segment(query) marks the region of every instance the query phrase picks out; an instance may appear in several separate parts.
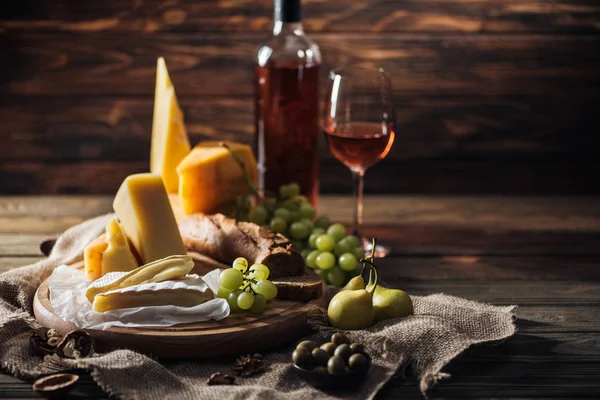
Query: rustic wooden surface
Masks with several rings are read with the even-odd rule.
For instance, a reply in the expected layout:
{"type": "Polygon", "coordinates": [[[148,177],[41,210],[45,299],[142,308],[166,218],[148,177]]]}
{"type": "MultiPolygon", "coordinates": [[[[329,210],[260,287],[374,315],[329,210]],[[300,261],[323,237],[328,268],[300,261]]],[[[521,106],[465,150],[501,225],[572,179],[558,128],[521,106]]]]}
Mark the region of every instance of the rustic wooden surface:
{"type": "MultiPolygon", "coordinates": [[[[398,124],[397,142],[386,160],[371,170],[366,188],[381,193],[496,193],[500,194],[599,193],[595,180],[600,168],[592,143],[600,127],[597,116],[600,109],[600,6],[595,0],[329,0],[304,0],[305,27],[324,51],[324,70],[347,63],[362,63],[385,66],[393,76],[398,124]]],[[[206,0],[202,1],[114,0],[91,2],[26,0],[0,11],[0,177],[0,194],[44,193],[113,193],[126,175],[148,169],[155,60],[165,55],[184,112],[192,142],[210,138],[224,138],[252,142],[252,66],[255,49],[271,28],[272,0],[206,0]]],[[[334,193],[350,192],[350,179],[340,179],[347,171],[321,147],[323,191],[334,193]]]]}
{"type": "MultiPolygon", "coordinates": [[[[499,305],[518,304],[517,336],[495,346],[480,346],[470,349],[445,368],[453,376],[428,394],[432,399],[455,398],[596,398],[600,390],[600,353],[599,348],[600,321],[596,316],[600,300],[600,204],[597,198],[573,197],[501,197],[489,196],[467,197],[382,196],[366,198],[366,221],[372,223],[368,231],[393,246],[392,256],[381,261],[381,275],[390,286],[401,288],[415,294],[442,292],[499,305]]],[[[31,263],[41,258],[39,242],[84,219],[110,210],[110,197],[61,196],[57,197],[0,197],[0,272],[31,263]]],[[[393,379],[378,397],[382,399],[408,398],[421,399],[415,377],[393,379]]],[[[39,398],[28,383],[0,373],[0,398],[39,398]]],[[[350,198],[329,196],[322,199],[322,211],[341,221],[348,221],[352,203],[350,198]]],[[[85,374],[73,393],[73,398],[103,398],[102,392],[88,375],[85,374]]]]}

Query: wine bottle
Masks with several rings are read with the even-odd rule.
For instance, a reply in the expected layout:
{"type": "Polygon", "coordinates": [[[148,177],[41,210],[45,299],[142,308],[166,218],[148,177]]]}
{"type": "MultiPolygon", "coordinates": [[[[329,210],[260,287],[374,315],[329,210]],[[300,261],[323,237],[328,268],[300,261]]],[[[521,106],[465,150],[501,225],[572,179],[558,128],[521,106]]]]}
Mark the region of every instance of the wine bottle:
{"type": "Polygon", "coordinates": [[[264,45],[260,46],[257,52],[255,71],[255,148],[258,164],[259,186],[263,191],[276,193],[279,186],[296,181],[300,186],[301,190],[316,207],[319,192],[318,155],[317,147],[319,130],[319,80],[321,57],[319,48],[304,32],[301,20],[301,0],[275,0],[275,20],[272,34],[264,45]]]}

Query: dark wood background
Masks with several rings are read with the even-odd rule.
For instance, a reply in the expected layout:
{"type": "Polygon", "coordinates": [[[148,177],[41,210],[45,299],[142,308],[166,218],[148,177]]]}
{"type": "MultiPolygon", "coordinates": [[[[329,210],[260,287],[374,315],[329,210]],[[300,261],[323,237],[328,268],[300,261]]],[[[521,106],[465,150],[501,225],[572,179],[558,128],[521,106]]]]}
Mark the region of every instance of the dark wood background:
{"type": "MultiPolygon", "coordinates": [[[[550,194],[580,193],[599,194],[600,160],[594,138],[600,134],[600,2],[589,0],[304,0],[305,28],[322,48],[327,68],[358,61],[381,64],[391,72],[394,84],[399,136],[389,157],[367,174],[367,190],[380,192],[550,194]]],[[[252,142],[252,66],[255,49],[271,28],[273,0],[117,0],[95,1],[65,0],[22,0],[0,10],[0,194],[31,193],[113,193],[126,174],[147,170],[156,57],[165,56],[182,106],[193,142],[208,138],[224,138],[252,142]]],[[[321,147],[323,192],[348,192],[350,185],[349,173],[321,147]]]]}

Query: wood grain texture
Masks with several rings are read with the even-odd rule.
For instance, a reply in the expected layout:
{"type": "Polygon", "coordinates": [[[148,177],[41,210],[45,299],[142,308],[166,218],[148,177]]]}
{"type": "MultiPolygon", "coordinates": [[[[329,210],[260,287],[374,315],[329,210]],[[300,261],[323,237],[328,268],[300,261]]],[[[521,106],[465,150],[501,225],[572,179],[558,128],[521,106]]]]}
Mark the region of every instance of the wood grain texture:
{"type": "MultiPolygon", "coordinates": [[[[86,97],[93,95],[127,96],[140,95],[152,100],[157,56],[165,56],[179,98],[221,95],[251,95],[254,52],[264,39],[261,35],[239,34],[153,34],[137,36],[90,33],[77,35],[56,33],[16,33],[4,36],[2,42],[7,62],[3,64],[0,94],[48,96],[80,95],[86,97]]],[[[399,101],[409,96],[449,96],[549,95],[565,99],[597,96],[600,55],[596,50],[600,44],[600,36],[514,35],[391,35],[326,34],[313,36],[324,54],[325,70],[351,63],[383,67],[390,71],[399,101]]]]}
{"type": "MultiPolygon", "coordinates": [[[[557,0],[407,0],[399,2],[394,0],[371,0],[358,2],[351,0],[304,0],[303,8],[305,26],[312,32],[328,31],[333,32],[463,32],[599,32],[600,7],[594,0],[557,0]]],[[[78,2],[67,0],[48,2],[24,0],[11,10],[3,10],[0,16],[0,28],[12,30],[60,30],[72,32],[137,32],[141,33],[158,32],[267,32],[272,26],[273,1],[228,0],[178,1],[140,0],[133,2],[125,0],[112,0],[106,3],[78,2]]]]}

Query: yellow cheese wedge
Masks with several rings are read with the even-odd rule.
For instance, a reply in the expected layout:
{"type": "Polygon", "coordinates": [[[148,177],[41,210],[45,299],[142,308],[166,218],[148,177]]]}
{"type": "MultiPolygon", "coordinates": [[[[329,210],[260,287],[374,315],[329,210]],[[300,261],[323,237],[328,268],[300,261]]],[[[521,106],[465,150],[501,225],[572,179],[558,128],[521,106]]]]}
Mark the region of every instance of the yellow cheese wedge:
{"type": "Polygon", "coordinates": [[[164,59],[160,57],[157,62],[157,68],[155,92],[150,164],[150,171],[162,176],[167,192],[175,194],[178,190],[178,176],[176,172],[176,167],[189,152],[191,148],[184,122],[184,118],[175,93],[164,59]]]}
{"type": "MultiPolygon", "coordinates": [[[[220,211],[239,196],[248,192],[249,188],[243,170],[236,162],[227,149],[220,145],[221,142],[211,141],[198,144],[181,162],[176,169],[179,176],[179,195],[184,213],[188,215],[196,212],[213,213],[220,211]]],[[[226,142],[230,147],[235,155],[240,158],[246,167],[252,181],[255,183],[258,175],[255,158],[249,145],[233,142],[226,142]]]]}
{"type": "Polygon", "coordinates": [[[170,305],[184,307],[192,307],[204,303],[212,298],[212,293],[209,291],[203,292],[191,289],[176,289],[172,290],[145,291],[133,292],[112,292],[95,296],[92,307],[95,312],[103,312],[112,310],[137,307],[160,306],[170,305]]]}
{"type": "Polygon", "coordinates": [[[185,255],[186,251],[177,226],[161,176],[149,173],[131,175],[124,180],[115,197],[113,207],[121,223],[126,234],[131,240],[143,262],[147,263],[173,255],[185,255]]]}
{"type": "Polygon", "coordinates": [[[102,235],[89,244],[84,250],[84,261],[86,277],[89,280],[96,280],[102,276],[102,270],[103,252],[107,249],[108,243],[105,238],[105,235],[102,235]]]}
{"type": "Polygon", "coordinates": [[[111,272],[130,271],[135,269],[139,266],[135,257],[131,251],[126,236],[116,218],[112,218],[106,225],[106,241],[108,245],[103,254],[102,259],[102,276],[103,276],[111,272]]]}
{"type": "Polygon", "coordinates": [[[155,283],[180,279],[186,276],[194,268],[194,263],[192,257],[187,256],[171,256],[139,267],[124,275],[118,277],[110,276],[105,276],[93,282],[86,291],[86,296],[89,301],[93,302],[94,297],[99,294],[146,283],[155,283]]]}

